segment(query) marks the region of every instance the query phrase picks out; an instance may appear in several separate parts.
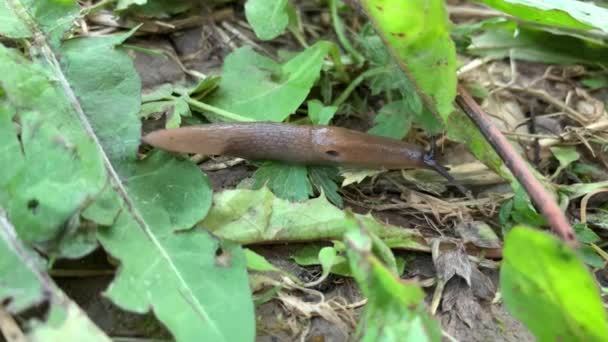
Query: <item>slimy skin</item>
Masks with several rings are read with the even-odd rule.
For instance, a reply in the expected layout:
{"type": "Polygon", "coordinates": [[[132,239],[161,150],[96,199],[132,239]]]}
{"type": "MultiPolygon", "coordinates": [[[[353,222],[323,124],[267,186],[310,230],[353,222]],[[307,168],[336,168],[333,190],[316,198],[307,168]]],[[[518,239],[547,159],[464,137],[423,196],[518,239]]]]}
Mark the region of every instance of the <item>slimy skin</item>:
{"type": "Polygon", "coordinates": [[[217,123],[211,124],[159,130],[151,132],[143,137],[143,141],[150,145],[167,151],[211,155],[224,155],[253,160],[271,160],[310,165],[337,165],[373,168],[398,169],[411,168],[432,168],[422,146],[408,143],[393,139],[371,135],[356,131],[338,127],[322,126],[306,126],[278,123],[217,123]]]}

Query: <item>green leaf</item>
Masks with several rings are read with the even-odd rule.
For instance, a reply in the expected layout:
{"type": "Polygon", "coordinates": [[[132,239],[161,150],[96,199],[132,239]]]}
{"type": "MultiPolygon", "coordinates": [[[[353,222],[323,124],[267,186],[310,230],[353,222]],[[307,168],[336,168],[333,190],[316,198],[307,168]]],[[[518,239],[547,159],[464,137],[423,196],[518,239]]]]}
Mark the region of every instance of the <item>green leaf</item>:
{"type": "Polygon", "coordinates": [[[387,104],[382,107],[374,119],[374,127],[369,130],[368,133],[392,138],[400,140],[406,136],[410,128],[412,120],[412,114],[408,113],[409,107],[407,104],[407,100],[398,100],[387,104]]]}
{"type": "Polygon", "coordinates": [[[339,189],[338,184],[341,178],[338,173],[338,169],[330,166],[309,166],[307,168],[310,181],[317,191],[322,192],[330,202],[339,207],[343,207],[343,201],[341,196],[338,192],[339,189]]]}
{"type": "Polygon", "coordinates": [[[518,184],[514,186],[515,195],[513,199],[513,211],[511,212],[511,216],[516,223],[518,223],[536,227],[543,226],[547,224],[546,219],[536,211],[536,210],[532,205],[528,195],[523,187],[518,184]]]}
{"type": "Polygon", "coordinates": [[[253,189],[259,189],[266,186],[271,189],[274,194],[281,198],[287,199],[291,201],[301,201],[309,198],[312,193],[312,186],[307,176],[307,167],[300,165],[294,165],[275,162],[264,162],[256,171],[253,176],[254,180],[253,189]]]}
{"type": "MultiPolygon", "coordinates": [[[[40,312],[40,305],[46,302],[48,306],[45,321],[40,321],[34,318],[27,321],[22,317],[20,321],[27,330],[29,340],[41,341],[73,339],[91,341],[111,341],[97,326],[95,326],[89,319],[84,312],[59,289],[48,274],[42,271],[46,266],[33,250],[31,250],[21,243],[12,224],[7,219],[4,210],[0,207],[0,300],[3,304],[3,309],[14,316],[21,313],[30,308],[40,312]]],[[[30,313],[25,317],[31,317],[30,313]]]]}
{"type": "Polygon", "coordinates": [[[572,163],[580,158],[580,154],[577,151],[575,147],[564,147],[554,146],[550,148],[552,153],[560,163],[560,167],[564,168],[568,166],[572,163]]]}
{"type": "Polygon", "coordinates": [[[312,100],[308,102],[308,115],[310,119],[313,124],[322,125],[327,125],[331,120],[336,112],[338,108],[337,106],[325,106],[318,100],[312,100]]]}
{"type": "Polygon", "coordinates": [[[591,90],[597,90],[599,89],[608,87],[608,77],[604,75],[599,75],[601,76],[590,77],[582,79],[581,82],[583,85],[591,90]]]}
{"type": "Polygon", "coordinates": [[[490,6],[520,19],[544,25],[566,28],[588,30],[586,29],[597,28],[608,33],[608,23],[606,19],[608,16],[608,9],[597,6],[592,3],[573,0],[557,0],[545,1],[523,0],[482,0],[480,1],[490,6]]]}
{"type": "Polygon", "coordinates": [[[247,20],[252,27],[257,37],[262,40],[271,40],[282,34],[285,30],[289,23],[289,16],[287,10],[288,0],[247,0],[245,7],[245,13],[247,20]]]}
{"type": "Polygon", "coordinates": [[[452,104],[456,94],[456,57],[454,45],[450,38],[447,14],[442,0],[416,0],[410,1],[388,0],[363,0],[362,4],[364,9],[395,59],[412,83],[425,104],[433,113],[446,120],[454,108],[452,104]]]}
{"type": "Polygon", "coordinates": [[[268,261],[262,256],[249,249],[244,249],[248,269],[257,271],[262,272],[280,272],[280,270],[268,261]]]}
{"type": "Polygon", "coordinates": [[[547,31],[510,21],[485,24],[483,33],[473,36],[471,45],[467,48],[467,53],[495,58],[510,58],[556,64],[579,64],[596,65],[600,63],[604,63],[608,48],[604,45],[571,36],[569,32],[562,32],[558,30],[547,31]]]}
{"type": "Polygon", "coordinates": [[[500,276],[500,284],[505,304],[511,313],[528,327],[539,341],[563,340],[568,341],[603,341],[608,339],[608,330],[607,319],[596,283],[585,266],[572,250],[553,236],[546,233],[516,226],[506,237],[500,276]]]}
{"type": "MultiPolygon", "coordinates": [[[[29,201],[9,214],[17,221],[27,221],[35,212],[56,221],[42,222],[41,228],[52,228],[42,234],[29,233],[38,239],[57,232],[59,217],[71,218],[86,200],[91,198],[95,201],[84,211],[83,216],[103,226],[97,236],[107,252],[120,260],[120,270],[105,294],[123,309],[144,313],[151,309],[177,340],[252,340],[255,334],[253,307],[247,279],[244,256],[240,247],[219,242],[204,231],[177,232],[190,228],[207,214],[211,200],[211,191],[207,179],[193,163],[162,153],[153,153],[141,162],[137,155],[140,139],[140,82],[128,54],[115,47],[132,33],[118,36],[76,38],[52,48],[42,36],[23,46],[33,46],[28,55],[36,55],[41,64],[31,63],[13,51],[0,47],[4,71],[2,87],[7,96],[2,99],[2,129],[9,133],[9,147],[13,153],[15,131],[11,119],[16,115],[22,116],[25,124],[24,145],[32,148],[31,157],[38,157],[43,167],[39,172],[49,172],[38,179],[14,177],[9,185],[3,184],[0,199],[5,203],[19,202],[4,187],[32,181],[27,191],[43,193],[36,201],[29,201]],[[70,172],[82,173],[81,169],[88,170],[80,182],[71,180],[70,172]],[[44,187],[35,187],[39,183],[57,184],[49,190],[44,187]],[[235,317],[241,323],[240,330],[232,329],[235,317]],[[67,148],[69,152],[67,158],[58,152],[67,148]],[[16,107],[23,108],[19,113],[14,112],[16,107]],[[15,84],[4,83],[14,78],[15,84]]],[[[26,12],[17,12],[21,21],[26,22],[37,32],[43,32],[26,12]]],[[[50,14],[63,9],[61,2],[45,2],[50,14]]],[[[16,175],[21,163],[16,157],[11,169],[1,172],[16,175]]],[[[19,229],[30,228],[22,224],[19,229]]]]}
{"type": "Polygon", "coordinates": [[[253,51],[252,47],[244,47],[239,49],[227,56],[224,62],[221,82],[218,89],[206,100],[212,105],[236,114],[259,121],[282,122],[302,104],[318,78],[325,57],[331,48],[331,43],[320,41],[298,54],[283,65],[278,63],[253,51]]]}
{"type": "Polygon", "coordinates": [[[37,65],[29,62],[15,51],[0,46],[0,72],[3,76],[1,85],[6,96],[0,99],[0,137],[4,151],[0,155],[0,162],[3,166],[0,172],[0,205],[5,207],[21,238],[28,242],[45,242],[54,238],[59,234],[63,226],[76,211],[84,201],[99,194],[107,181],[102,161],[95,145],[77,123],[76,115],[69,101],[48,71],[37,65]],[[19,138],[12,120],[18,120],[21,124],[21,133],[19,138]]]}
{"type": "Polygon", "coordinates": [[[351,223],[349,231],[345,237],[345,242],[348,247],[347,253],[351,269],[361,291],[368,301],[361,316],[357,332],[357,340],[368,341],[441,341],[441,331],[437,322],[432,319],[426,310],[424,303],[424,291],[414,282],[403,282],[386,268],[372,253],[372,238],[366,235],[363,229],[358,229],[357,224],[351,223]]]}
{"type": "Polygon", "coordinates": [[[37,33],[43,34],[48,41],[52,46],[56,46],[59,42],[60,38],[72,27],[74,20],[79,16],[79,8],[75,1],[47,1],[25,0],[0,0],[0,34],[13,39],[31,38],[37,33]],[[22,20],[26,15],[30,19],[22,20]]]}
{"type": "Polygon", "coordinates": [[[594,243],[600,241],[600,237],[592,230],[585,224],[579,223],[573,225],[574,230],[578,241],[582,243],[594,243]]]}

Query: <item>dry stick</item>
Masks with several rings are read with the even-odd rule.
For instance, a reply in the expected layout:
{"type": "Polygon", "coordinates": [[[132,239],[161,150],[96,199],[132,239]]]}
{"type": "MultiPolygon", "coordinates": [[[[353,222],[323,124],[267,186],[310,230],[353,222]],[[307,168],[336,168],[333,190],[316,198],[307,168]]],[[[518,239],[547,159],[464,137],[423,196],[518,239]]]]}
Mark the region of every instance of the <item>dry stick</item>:
{"type": "Polygon", "coordinates": [[[528,168],[527,164],[509,143],[505,137],[483,111],[471,96],[463,87],[459,85],[456,101],[461,107],[470,119],[477,125],[481,132],[487,140],[493,147],[506,165],[516,178],[522,185],[536,206],[547,219],[554,232],[558,235],[569,245],[573,247],[578,246],[573,230],[564,214],[560,209],[552,197],[545,189],[528,168]]]}

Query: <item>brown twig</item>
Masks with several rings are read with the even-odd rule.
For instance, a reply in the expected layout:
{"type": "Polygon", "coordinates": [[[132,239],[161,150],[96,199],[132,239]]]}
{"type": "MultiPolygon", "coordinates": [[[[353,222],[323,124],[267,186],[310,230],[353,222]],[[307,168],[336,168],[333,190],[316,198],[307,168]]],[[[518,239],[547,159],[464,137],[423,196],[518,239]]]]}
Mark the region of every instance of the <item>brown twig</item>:
{"type": "Polygon", "coordinates": [[[493,147],[506,165],[516,178],[522,185],[536,206],[548,221],[554,232],[564,240],[569,245],[573,247],[578,244],[575,238],[573,230],[564,214],[552,197],[545,189],[532,173],[529,169],[527,164],[509,143],[505,137],[487,116],[467,91],[463,87],[459,85],[456,101],[468,116],[478,127],[487,140],[493,147]]]}

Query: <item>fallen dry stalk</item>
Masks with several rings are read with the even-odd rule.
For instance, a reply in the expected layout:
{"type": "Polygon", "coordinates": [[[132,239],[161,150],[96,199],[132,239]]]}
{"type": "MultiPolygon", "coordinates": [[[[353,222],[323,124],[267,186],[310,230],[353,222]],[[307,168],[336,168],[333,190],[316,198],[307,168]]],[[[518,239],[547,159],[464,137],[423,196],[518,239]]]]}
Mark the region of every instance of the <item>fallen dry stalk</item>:
{"type": "Polygon", "coordinates": [[[506,138],[488,117],[467,91],[463,87],[459,85],[456,101],[473,122],[477,125],[483,135],[492,146],[515,177],[522,185],[532,200],[535,205],[546,218],[554,232],[559,236],[569,245],[574,247],[578,244],[575,237],[573,230],[566,217],[552,197],[546,190],[529,169],[527,164],[511,145],[506,138]]]}

